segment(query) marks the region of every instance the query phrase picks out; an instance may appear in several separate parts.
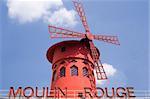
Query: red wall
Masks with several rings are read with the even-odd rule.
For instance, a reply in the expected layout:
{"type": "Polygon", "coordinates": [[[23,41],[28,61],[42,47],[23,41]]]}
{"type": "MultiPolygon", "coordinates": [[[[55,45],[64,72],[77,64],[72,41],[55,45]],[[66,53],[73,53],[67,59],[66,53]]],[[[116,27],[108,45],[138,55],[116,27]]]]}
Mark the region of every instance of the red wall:
{"type": "MultiPolygon", "coordinates": [[[[54,82],[53,78],[51,84],[51,89],[60,88],[61,88],[63,91],[66,87],[68,91],[71,90],[82,90],[84,93],[84,88],[89,87],[87,88],[92,88],[91,85],[89,77],[83,76],[82,70],[84,66],[88,68],[88,73],[92,75],[93,69],[93,61],[91,57],[90,52],[86,47],[85,44],[81,44],[79,41],[73,42],[65,42],[67,41],[57,44],[53,45],[48,51],[47,55],[51,55],[52,56],[47,56],[48,58],[51,57],[49,60],[52,59],[52,65],[53,73],[56,70],[57,79],[54,82]],[[71,76],[71,70],[70,68],[74,65],[78,67],[78,76],[71,76]],[[60,77],[60,68],[64,66],[65,68],[66,66],[66,73],[65,77],[60,77]],[[63,53],[61,50],[62,47],[65,47],[66,50],[63,53]],[[78,62],[69,62],[73,59],[77,61],[78,62]],[[83,61],[84,61],[86,60],[88,64],[84,64],[83,61]],[[63,64],[59,64],[63,61],[65,61],[65,63],[63,64]],[[53,56],[49,53],[53,52],[53,56]],[[60,46],[57,46],[58,45],[60,46]]],[[[95,77],[93,76],[92,76],[94,80],[95,82],[95,77]]],[[[95,86],[96,88],[96,85],[94,81],[95,86]]],[[[95,90],[96,92],[96,89],[95,90]]]]}

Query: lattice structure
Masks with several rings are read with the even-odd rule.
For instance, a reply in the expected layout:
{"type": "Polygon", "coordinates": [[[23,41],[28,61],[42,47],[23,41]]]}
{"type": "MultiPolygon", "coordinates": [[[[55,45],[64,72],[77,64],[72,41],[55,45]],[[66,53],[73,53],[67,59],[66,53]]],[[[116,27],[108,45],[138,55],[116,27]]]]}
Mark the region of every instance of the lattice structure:
{"type": "Polygon", "coordinates": [[[48,26],[50,35],[51,38],[84,38],[85,36],[85,34],[77,32],[76,32],[69,30],[58,27],[48,25],[50,26],[48,26]]]}
{"type": "MultiPolygon", "coordinates": [[[[60,28],[62,27],[57,27],[49,25],[48,27],[49,29],[50,37],[53,38],[86,38],[86,33],[84,33],[76,32],[71,30],[60,28]]],[[[117,36],[113,36],[101,35],[93,35],[93,39],[96,40],[97,40],[113,44],[117,45],[121,45],[120,44],[118,40],[117,36]]]]}
{"type": "Polygon", "coordinates": [[[94,42],[90,42],[90,44],[91,52],[94,63],[96,71],[97,77],[98,80],[102,80],[107,79],[107,77],[103,67],[99,59],[99,56],[96,48],[93,43],[94,42]],[[98,60],[99,60],[99,61],[98,62],[98,60]]]}
{"type": "Polygon", "coordinates": [[[108,43],[117,44],[115,45],[120,45],[120,44],[118,40],[117,36],[113,36],[101,35],[93,35],[94,39],[96,40],[103,41],[108,43]]]}
{"type": "Polygon", "coordinates": [[[83,6],[80,1],[79,3],[79,0],[74,0],[73,2],[77,12],[78,12],[78,16],[79,15],[83,25],[87,33],[88,32],[90,31],[88,25],[85,14],[83,6]]]}
{"type": "Polygon", "coordinates": [[[100,59],[99,62],[95,64],[95,66],[97,77],[98,80],[103,80],[107,79],[107,75],[106,74],[103,66],[101,62],[100,63],[100,59]]]}

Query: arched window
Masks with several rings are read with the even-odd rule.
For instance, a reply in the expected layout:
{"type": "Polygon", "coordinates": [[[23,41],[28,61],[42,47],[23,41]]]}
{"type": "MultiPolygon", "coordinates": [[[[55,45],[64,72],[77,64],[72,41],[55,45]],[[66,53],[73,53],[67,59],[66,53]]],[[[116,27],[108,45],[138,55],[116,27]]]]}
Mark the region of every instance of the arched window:
{"type": "Polygon", "coordinates": [[[78,76],[78,66],[77,68],[74,64],[71,68],[71,76],[78,76]]]}
{"type": "Polygon", "coordinates": [[[85,67],[84,67],[82,72],[83,74],[83,76],[87,76],[88,78],[88,69],[85,67]]]}
{"type": "Polygon", "coordinates": [[[55,81],[57,76],[56,73],[56,69],[53,73],[53,81],[55,81]]]}
{"type": "Polygon", "coordinates": [[[66,71],[65,67],[62,67],[60,70],[60,77],[64,77],[65,75],[65,71],[66,71]]]}

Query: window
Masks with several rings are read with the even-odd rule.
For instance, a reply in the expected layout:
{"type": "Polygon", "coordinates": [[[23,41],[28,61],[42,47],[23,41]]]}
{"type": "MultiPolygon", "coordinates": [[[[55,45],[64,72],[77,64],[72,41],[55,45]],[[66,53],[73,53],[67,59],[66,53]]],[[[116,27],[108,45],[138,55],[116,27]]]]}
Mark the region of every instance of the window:
{"type": "Polygon", "coordinates": [[[78,69],[74,64],[71,68],[71,76],[78,76],[78,69]]]}
{"type": "Polygon", "coordinates": [[[65,70],[66,72],[65,67],[62,67],[60,70],[60,77],[64,77],[65,75],[65,70]]]}
{"type": "Polygon", "coordinates": [[[57,76],[56,73],[56,69],[53,73],[53,81],[55,81],[57,76]]]}
{"type": "Polygon", "coordinates": [[[62,47],[61,49],[61,53],[62,52],[66,51],[66,47],[62,47]]]}
{"type": "Polygon", "coordinates": [[[88,76],[88,70],[85,66],[83,69],[83,76],[89,77],[88,76]]]}

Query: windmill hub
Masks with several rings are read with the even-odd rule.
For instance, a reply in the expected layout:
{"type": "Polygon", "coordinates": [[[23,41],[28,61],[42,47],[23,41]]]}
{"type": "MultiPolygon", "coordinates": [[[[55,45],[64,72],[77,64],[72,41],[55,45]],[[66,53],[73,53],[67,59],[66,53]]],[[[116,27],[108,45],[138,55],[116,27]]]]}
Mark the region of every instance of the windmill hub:
{"type": "Polygon", "coordinates": [[[93,40],[94,38],[92,34],[93,33],[87,32],[87,34],[86,35],[89,40],[93,40]]]}

